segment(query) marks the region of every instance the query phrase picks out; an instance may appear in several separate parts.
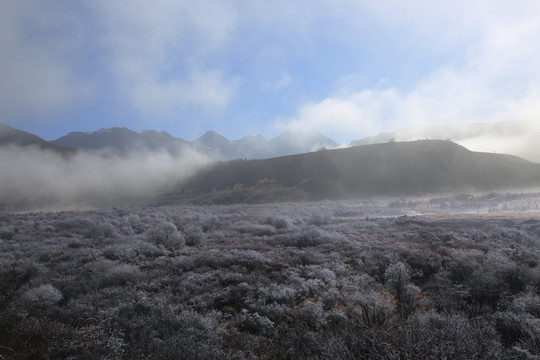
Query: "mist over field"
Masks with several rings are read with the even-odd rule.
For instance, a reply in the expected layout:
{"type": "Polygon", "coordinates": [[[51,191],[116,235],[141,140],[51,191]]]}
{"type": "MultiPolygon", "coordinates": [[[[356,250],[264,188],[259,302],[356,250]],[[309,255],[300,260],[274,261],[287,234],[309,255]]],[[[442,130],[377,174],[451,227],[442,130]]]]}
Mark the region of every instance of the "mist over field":
{"type": "Polygon", "coordinates": [[[189,149],[180,156],[174,156],[165,151],[152,152],[141,150],[124,156],[79,152],[67,155],[34,147],[5,146],[0,149],[0,163],[4,165],[0,175],[0,199],[7,202],[24,200],[33,201],[49,201],[54,204],[100,203],[112,203],[127,198],[144,198],[190,176],[209,162],[209,158],[189,149]]]}

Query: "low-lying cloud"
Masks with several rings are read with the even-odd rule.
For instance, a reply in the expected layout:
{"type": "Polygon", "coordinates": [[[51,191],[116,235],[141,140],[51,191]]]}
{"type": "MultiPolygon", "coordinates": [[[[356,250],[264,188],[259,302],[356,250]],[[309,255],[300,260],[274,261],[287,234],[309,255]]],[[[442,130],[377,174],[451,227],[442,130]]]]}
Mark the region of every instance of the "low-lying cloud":
{"type": "MultiPolygon", "coordinates": [[[[536,40],[540,31],[540,8],[530,3],[481,2],[471,7],[470,2],[458,1],[447,8],[416,1],[402,6],[386,0],[373,5],[372,11],[392,29],[400,28],[400,33],[407,33],[407,39],[416,39],[418,43],[432,50],[429,54],[443,54],[444,60],[433,64],[431,68],[405,85],[390,78],[374,85],[364,84],[352,88],[336,84],[337,88],[323,98],[302,104],[293,116],[278,123],[279,128],[316,128],[328,136],[344,144],[353,140],[402,129],[448,124],[463,124],[509,122],[515,121],[520,134],[485,133],[459,139],[467,146],[474,150],[504,152],[524,156],[531,160],[540,161],[540,157],[534,145],[539,129],[538,122],[540,115],[540,65],[536,60],[540,55],[540,43],[536,40]]],[[[452,133],[443,137],[452,138],[452,133]]],[[[466,131],[469,125],[464,125],[466,131]]]]}
{"type": "Polygon", "coordinates": [[[6,164],[0,173],[0,199],[10,205],[37,203],[55,205],[123,205],[125,200],[132,203],[142,199],[148,199],[168,189],[173,185],[190,176],[209,163],[210,159],[206,156],[188,149],[180,156],[174,156],[164,151],[151,152],[143,151],[131,153],[127,156],[110,155],[106,156],[92,153],[80,152],[73,155],[61,155],[55,152],[32,147],[7,146],[0,148],[0,163],[6,164]]]}

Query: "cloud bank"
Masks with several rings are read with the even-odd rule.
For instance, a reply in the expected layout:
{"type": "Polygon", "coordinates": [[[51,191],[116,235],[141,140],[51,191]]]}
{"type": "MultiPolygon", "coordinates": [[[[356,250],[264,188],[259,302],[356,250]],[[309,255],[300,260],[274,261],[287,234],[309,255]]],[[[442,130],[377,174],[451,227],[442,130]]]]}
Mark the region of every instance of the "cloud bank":
{"type": "Polygon", "coordinates": [[[278,128],[308,128],[313,127],[343,143],[384,132],[431,125],[489,122],[519,121],[520,134],[509,137],[486,134],[477,138],[461,139],[465,145],[475,150],[486,150],[515,153],[540,161],[540,154],[533,154],[533,148],[524,149],[532,144],[537,134],[540,117],[540,64],[537,60],[540,56],[540,44],[537,40],[540,33],[540,7],[537,3],[523,2],[512,4],[501,2],[452,2],[449,9],[434,3],[417,1],[402,6],[390,1],[382,1],[373,5],[372,11],[391,27],[401,28],[403,32],[438,51],[444,52],[446,47],[456,52],[408,86],[397,86],[392,84],[392,79],[384,79],[374,87],[352,88],[337,88],[334,93],[318,101],[310,101],[300,106],[295,116],[277,121],[278,128]]]}
{"type": "Polygon", "coordinates": [[[0,149],[0,164],[10,164],[4,167],[0,173],[0,198],[3,202],[11,205],[39,203],[54,205],[119,205],[137,203],[137,201],[149,199],[189,176],[209,163],[210,158],[188,149],[180,156],[173,156],[164,151],[153,152],[143,151],[132,153],[127,156],[102,155],[82,152],[68,156],[62,156],[55,152],[32,147],[5,146],[0,149]]]}

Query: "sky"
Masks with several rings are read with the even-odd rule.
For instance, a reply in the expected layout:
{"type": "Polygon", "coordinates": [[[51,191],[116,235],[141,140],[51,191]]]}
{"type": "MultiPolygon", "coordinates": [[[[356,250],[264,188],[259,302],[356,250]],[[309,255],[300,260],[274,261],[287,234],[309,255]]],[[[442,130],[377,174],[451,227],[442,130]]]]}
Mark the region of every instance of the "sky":
{"type": "Polygon", "coordinates": [[[315,129],[343,144],[382,132],[427,125],[507,121],[518,120],[536,126],[540,112],[540,2],[536,0],[486,0],[445,2],[424,0],[395,1],[331,0],[292,1],[288,0],[185,0],[104,0],[82,1],[60,0],[5,0],[0,3],[0,121],[51,141],[71,131],[89,131],[112,126],[124,126],[136,131],[144,129],[164,130],[177,137],[192,140],[212,129],[232,140],[250,134],[261,134],[269,139],[288,129],[315,129]]]}

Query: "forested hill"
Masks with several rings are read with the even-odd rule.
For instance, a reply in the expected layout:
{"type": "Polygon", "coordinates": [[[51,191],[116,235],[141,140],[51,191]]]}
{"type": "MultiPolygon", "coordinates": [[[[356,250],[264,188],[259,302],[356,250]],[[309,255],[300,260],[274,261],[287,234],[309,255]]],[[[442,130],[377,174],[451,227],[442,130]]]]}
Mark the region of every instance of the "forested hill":
{"type": "Polygon", "coordinates": [[[513,156],[497,154],[472,152],[463,147],[449,141],[432,140],[400,143],[395,142],[308,153],[262,160],[222,162],[214,165],[179,186],[175,194],[168,194],[176,200],[186,200],[190,202],[207,202],[210,198],[213,203],[276,201],[313,200],[376,195],[407,195],[445,191],[479,191],[540,185],[540,165],[513,156]]]}

